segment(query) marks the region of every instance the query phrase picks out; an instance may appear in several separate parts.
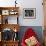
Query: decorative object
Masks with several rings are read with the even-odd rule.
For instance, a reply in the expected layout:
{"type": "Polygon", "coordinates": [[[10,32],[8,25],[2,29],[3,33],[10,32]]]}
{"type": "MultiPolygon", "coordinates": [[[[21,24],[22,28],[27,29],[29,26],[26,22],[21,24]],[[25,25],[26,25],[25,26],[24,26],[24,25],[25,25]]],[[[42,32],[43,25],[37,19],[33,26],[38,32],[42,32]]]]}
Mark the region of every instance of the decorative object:
{"type": "Polygon", "coordinates": [[[9,15],[9,10],[2,10],[2,15],[9,15]]]}
{"type": "Polygon", "coordinates": [[[24,18],[29,18],[27,19],[31,18],[32,19],[36,18],[36,8],[25,8],[23,9],[24,11],[24,18]]]}
{"type": "Polygon", "coordinates": [[[9,14],[11,15],[15,15],[19,12],[12,10],[10,10],[9,14]]]}
{"type": "Polygon", "coordinates": [[[14,15],[14,12],[12,11],[10,11],[10,15],[14,15]]]}

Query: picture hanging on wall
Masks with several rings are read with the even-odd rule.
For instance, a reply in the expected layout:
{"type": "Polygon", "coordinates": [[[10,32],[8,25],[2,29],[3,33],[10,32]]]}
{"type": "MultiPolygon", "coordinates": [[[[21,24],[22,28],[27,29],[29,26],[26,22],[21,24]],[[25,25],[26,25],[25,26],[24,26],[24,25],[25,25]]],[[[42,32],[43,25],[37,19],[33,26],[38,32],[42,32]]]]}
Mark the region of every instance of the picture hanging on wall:
{"type": "Polygon", "coordinates": [[[24,18],[27,19],[35,19],[36,17],[36,8],[24,8],[23,11],[24,9],[23,15],[24,13],[24,18]]]}

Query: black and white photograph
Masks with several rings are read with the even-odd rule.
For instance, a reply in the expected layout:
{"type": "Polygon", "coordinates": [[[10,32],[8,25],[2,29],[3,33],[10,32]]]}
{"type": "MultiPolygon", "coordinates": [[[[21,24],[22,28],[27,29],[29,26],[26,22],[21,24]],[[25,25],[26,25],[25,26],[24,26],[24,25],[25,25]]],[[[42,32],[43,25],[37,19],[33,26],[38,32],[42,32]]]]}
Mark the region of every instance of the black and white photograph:
{"type": "Polygon", "coordinates": [[[22,9],[24,10],[24,18],[32,18],[32,19],[36,18],[36,9],[34,8],[26,8],[22,9]]]}

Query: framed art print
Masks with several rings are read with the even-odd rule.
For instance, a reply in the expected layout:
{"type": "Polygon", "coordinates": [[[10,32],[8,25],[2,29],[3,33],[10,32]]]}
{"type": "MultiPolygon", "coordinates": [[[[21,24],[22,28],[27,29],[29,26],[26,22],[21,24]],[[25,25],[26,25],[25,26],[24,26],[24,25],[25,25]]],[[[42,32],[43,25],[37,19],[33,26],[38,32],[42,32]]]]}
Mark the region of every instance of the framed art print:
{"type": "Polygon", "coordinates": [[[23,15],[24,13],[24,18],[27,19],[25,18],[32,19],[36,18],[36,8],[24,8],[24,10],[23,8],[24,12],[23,15]]]}

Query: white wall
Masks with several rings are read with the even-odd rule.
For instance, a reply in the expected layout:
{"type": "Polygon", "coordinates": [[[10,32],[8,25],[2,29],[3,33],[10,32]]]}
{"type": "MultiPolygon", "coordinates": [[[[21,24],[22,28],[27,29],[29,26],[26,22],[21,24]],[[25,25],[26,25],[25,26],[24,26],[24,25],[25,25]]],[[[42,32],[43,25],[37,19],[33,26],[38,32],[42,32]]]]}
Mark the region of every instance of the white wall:
{"type": "MultiPolygon", "coordinates": [[[[17,0],[17,2],[18,4],[16,5],[20,7],[19,12],[19,16],[20,14],[19,19],[19,24],[22,26],[43,26],[43,11],[42,0],[17,0]],[[23,16],[23,8],[36,8],[36,19],[24,19],[23,16]]],[[[8,6],[15,6],[15,5],[14,1],[16,0],[8,0],[10,1],[6,0],[0,0],[0,6],[4,7],[5,5],[5,7],[8,6]]]]}
{"type": "Polygon", "coordinates": [[[20,25],[22,25],[26,26],[24,25],[29,26],[43,26],[43,11],[42,0],[25,0],[20,4],[21,6],[20,10],[21,8],[20,13],[20,25]],[[36,8],[36,19],[24,19],[23,16],[23,8],[36,8]]]}

